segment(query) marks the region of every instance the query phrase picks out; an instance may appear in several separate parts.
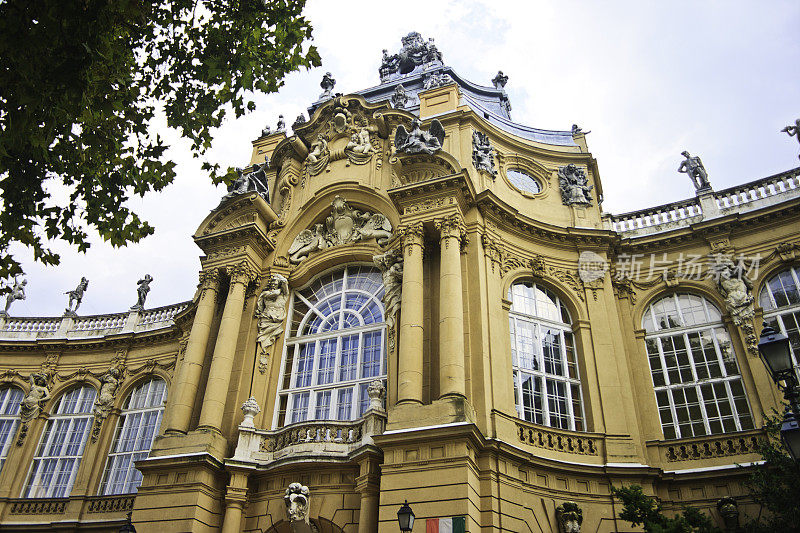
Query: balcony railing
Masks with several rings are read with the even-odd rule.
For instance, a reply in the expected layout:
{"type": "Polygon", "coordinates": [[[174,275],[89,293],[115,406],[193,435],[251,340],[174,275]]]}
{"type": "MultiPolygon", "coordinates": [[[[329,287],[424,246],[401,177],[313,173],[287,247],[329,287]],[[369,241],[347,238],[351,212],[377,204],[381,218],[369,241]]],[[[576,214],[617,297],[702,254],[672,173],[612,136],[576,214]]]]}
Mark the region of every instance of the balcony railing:
{"type": "MultiPolygon", "coordinates": [[[[658,459],[662,464],[740,456],[752,456],[754,460],[760,458],[759,451],[760,444],[767,438],[763,430],[749,430],[740,432],[667,441],[649,441],[647,445],[648,449],[657,453],[658,459]]],[[[734,461],[740,462],[746,460],[742,457],[734,461]]]]}

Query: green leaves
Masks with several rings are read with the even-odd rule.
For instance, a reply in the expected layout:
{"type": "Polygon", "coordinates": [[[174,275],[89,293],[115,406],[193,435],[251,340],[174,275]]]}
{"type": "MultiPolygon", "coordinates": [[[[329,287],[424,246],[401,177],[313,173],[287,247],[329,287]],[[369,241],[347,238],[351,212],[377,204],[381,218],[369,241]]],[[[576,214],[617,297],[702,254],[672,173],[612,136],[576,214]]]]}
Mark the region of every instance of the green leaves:
{"type": "MultiPolygon", "coordinates": [[[[8,0],[0,3],[0,231],[0,278],[7,279],[22,272],[19,264],[7,251],[12,242],[32,247],[35,259],[57,265],[59,258],[47,248],[49,239],[61,239],[84,250],[89,246],[87,230],[91,226],[108,242],[119,247],[153,233],[153,228],[124,206],[130,192],[140,196],[163,188],[175,179],[175,164],[162,159],[167,147],[159,136],[150,134],[150,122],[160,106],[169,125],[188,139],[197,158],[211,147],[213,130],[221,124],[227,106],[238,116],[255,109],[249,91],[277,92],[285,75],[300,68],[320,65],[318,50],[305,42],[311,38],[311,26],[302,15],[304,1],[278,0],[244,0],[237,2],[166,0],[143,2],[100,0],[65,2],[58,0],[8,0]],[[69,205],[59,205],[51,194],[58,182],[67,187],[69,205]]],[[[214,183],[230,180],[233,172],[206,163],[202,166],[214,183]]]]}
{"type": "Polygon", "coordinates": [[[714,526],[710,518],[695,508],[687,507],[680,513],[671,518],[664,515],[659,504],[655,498],[645,495],[641,486],[633,485],[628,487],[612,488],[612,494],[623,502],[623,508],[619,515],[621,519],[629,522],[634,526],[642,526],[646,533],[721,533],[721,530],[714,526]]]}

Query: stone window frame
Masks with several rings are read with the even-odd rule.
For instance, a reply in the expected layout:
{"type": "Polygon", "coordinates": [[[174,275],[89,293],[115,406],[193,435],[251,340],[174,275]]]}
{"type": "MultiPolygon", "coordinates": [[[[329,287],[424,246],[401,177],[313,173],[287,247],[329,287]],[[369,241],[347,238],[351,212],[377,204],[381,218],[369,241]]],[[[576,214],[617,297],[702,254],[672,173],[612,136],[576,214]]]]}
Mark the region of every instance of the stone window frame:
{"type": "Polygon", "coordinates": [[[764,321],[769,325],[789,337],[790,341],[790,351],[796,374],[800,379],[800,266],[795,265],[777,271],[766,280],[759,294],[759,304],[763,310],[764,321]],[[778,283],[787,301],[786,305],[779,306],[776,299],[776,290],[778,283]],[[791,304],[789,293],[793,294],[797,301],[791,304]],[[787,292],[786,281],[791,281],[791,291],[787,292]]]}
{"type": "Polygon", "coordinates": [[[92,410],[97,393],[96,389],[87,383],[72,388],[63,393],[55,403],[53,411],[46,422],[46,426],[39,440],[23,490],[22,497],[29,498],[62,498],[69,497],[92,429],[93,421],[93,414],[92,410]],[[42,475],[49,473],[39,466],[53,464],[53,470],[46,482],[42,483],[42,475]],[[67,475],[65,482],[54,483],[63,475],[67,475]],[[79,442],[74,436],[80,436],[79,442]],[[74,401],[74,406],[68,405],[74,401]]]}
{"type": "MultiPolygon", "coordinates": [[[[273,429],[298,423],[339,420],[346,421],[359,419],[369,404],[367,388],[371,382],[379,379],[386,382],[388,362],[387,337],[388,333],[382,299],[384,291],[381,272],[370,265],[358,263],[348,263],[323,272],[302,287],[293,289],[291,293],[281,364],[281,371],[273,419],[273,429]],[[325,313],[321,307],[337,293],[340,298],[338,308],[332,310],[335,314],[343,310],[347,293],[367,296],[360,309],[365,311],[370,303],[376,304],[380,312],[380,320],[342,329],[346,313],[340,313],[339,329],[331,329],[321,333],[305,334],[306,328],[313,327],[309,321],[315,313],[325,313]],[[374,375],[359,377],[363,371],[365,339],[378,333],[378,342],[371,346],[379,346],[378,371],[374,375]],[[358,352],[352,365],[355,377],[342,379],[342,372],[347,371],[342,358],[344,340],[358,334],[358,352]],[[349,281],[353,271],[373,273],[377,286],[371,293],[345,285],[345,280],[349,281]],[[335,293],[328,293],[314,302],[303,293],[310,294],[328,276],[332,282],[335,275],[341,275],[341,284],[335,293]],[[311,359],[311,367],[306,373],[308,382],[297,386],[303,346],[312,343],[314,347],[314,355],[311,359]],[[330,352],[333,368],[320,367],[323,346],[330,346],[330,340],[335,342],[335,350],[330,352]],[[322,413],[318,409],[319,400],[327,397],[326,404],[327,417],[318,418],[322,413]],[[305,309],[299,319],[296,315],[297,298],[305,309]],[[325,375],[325,382],[320,384],[320,378],[325,375]]],[[[328,313],[317,327],[322,327],[327,323],[328,313]]]]}
{"type": "Polygon", "coordinates": [[[720,309],[705,296],[689,292],[675,292],[656,297],[646,307],[642,317],[642,326],[645,330],[645,354],[647,358],[664,440],[673,440],[729,433],[755,428],[752,411],[731,335],[723,321],[720,309]],[[715,359],[706,357],[707,349],[695,354],[690,338],[712,341],[715,359]],[[672,309],[656,315],[656,306],[670,300],[672,309]],[[676,354],[683,351],[685,359],[681,362],[676,354]],[[665,320],[661,327],[657,327],[659,316],[665,320]],[[656,360],[660,366],[656,372],[653,365],[656,360]],[[689,306],[685,300],[693,301],[695,305],[689,306]],[[664,349],[667,342],[673,349],[664,349]],[[687,418],[682,421],[679,412],[687,418]],[[733,427],[724,427],[732,421],[733,427]],[[696,316],[702,308],[702,316],[696,316]],[[681,343],[684,349],[676,349],[681,343]],[[668,358],[674,365],[666,363],[668,358]]]}
{"type": "Polygon", "coordinates": [[[103,472],[103,476],[98,491],[98,495],[105,496],[137,493],[143,475],[134,467],[134,462],[148,457],[155,438],[158,434],[163,417],[167,395],[167,382],[159,376],[154,376],[137,384],[128,395],[123,405],[103,472]],[[134,433],[132,449],[119,450],[122,435],[134,433]],[[114,487],[120,484],[110,482],[114,474],[124,474],[122,492],[114,487]],[[141,423],[149,417],[148,424],[141,423]],[[120,463],[126,461],[124,468],[120,463]],[[161,389],[154,391],[154,386],[161,389]]]}
{"type": "MultiPolygon", "coordinates": [[[[529,422],[565,430],[586,431],[586,419],[576,340],[569,311],[559,296],[549,288],[530,280],[515,280],[508,290],[508,297],[511,302],[509,310],[509,324],[515,405],[518,417],[529,422]],[[533,313],[528,312],[515,302],[514,293],[515,287],[524,285],[532,288],[534,292],[538,289],[553,301],[556,310],[560,316],[560,320],[545,316],[538,310],[538,301],[534,298],[534,308],[533,313]],[[547,328],[550,335],[554,331],[558,332],[559,363],[564,373],[548,372],[539,332],[542,327],[547,328]],[[517,333],[520,329],[519,324],[531,326],[534,333],[533,341],[536,369],[520,365],[520,344],[517,333]],[[537,384],[541,400],[540,409],[527,409],[524,403],[523,384],[523,375],[528,376],[537,384]],[[567,422],[565,428],[561,423],[555,424],[555,417],[551,417],[550,396],[549,391],[557,392],[560,384],[563,388],[563,396],[566,412],[557,417],[567,422]],[[568,346],[571,342],[572,360],[568,358],[568,346]],[[580,412],[576,417],[576,406],[580,412]],[[527,411],[532,411],[529,417],[527,411]]],[[[555,361],[551,359],[551,369],[555,361]]]]}
{"type": "Polygon", "coordinates": [[[24,392],[20,387],[13,385],[3,385],[0,389],[0,471],[1,471],[17,432],[19,425],[19,414],[22,400],[25,396],[24,392]]]}
{"type": "Polygon", "coordinates": [[[523,155],[515,152],[508,152],[506,153],[498,153],[499,173],[507,184],[512,190],[528,199],[538,199],[546,197],[549,187],[549,182],[548,177],[550,173],[547,169],[534,160],[530,159],[523,155]],[[513,184],[506,173],[509,170],[515,170],[527,175],[536,181],[539,187],[539,191],[535,193],[523,190],[513,184]]]}

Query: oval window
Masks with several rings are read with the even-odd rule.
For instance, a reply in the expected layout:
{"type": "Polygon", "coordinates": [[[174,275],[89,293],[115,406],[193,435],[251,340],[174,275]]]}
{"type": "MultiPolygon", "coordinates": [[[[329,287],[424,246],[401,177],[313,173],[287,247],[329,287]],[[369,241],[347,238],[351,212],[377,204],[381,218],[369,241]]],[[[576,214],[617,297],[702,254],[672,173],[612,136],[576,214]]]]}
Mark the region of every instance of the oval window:
{"type": "Polygon", "coordinates": [[[506,172],[506,176],[513,186],[526,193],[535,194],[541,192],[541,186],[537,180],[522,171],[515,169],[508,169],[506,172]]]}

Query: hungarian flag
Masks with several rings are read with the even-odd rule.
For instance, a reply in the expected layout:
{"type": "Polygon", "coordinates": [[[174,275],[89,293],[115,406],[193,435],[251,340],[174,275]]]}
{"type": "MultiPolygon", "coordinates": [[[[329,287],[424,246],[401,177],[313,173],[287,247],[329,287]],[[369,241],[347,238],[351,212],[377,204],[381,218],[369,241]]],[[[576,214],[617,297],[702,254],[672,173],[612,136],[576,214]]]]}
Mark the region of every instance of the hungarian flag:
{"type": "Polygon", "coordinates": [[[459,517],[443,518],[432,518],[426,520],[426,533],[464,533],[466,532],[464,516],[457,516],[459,517]]]}

